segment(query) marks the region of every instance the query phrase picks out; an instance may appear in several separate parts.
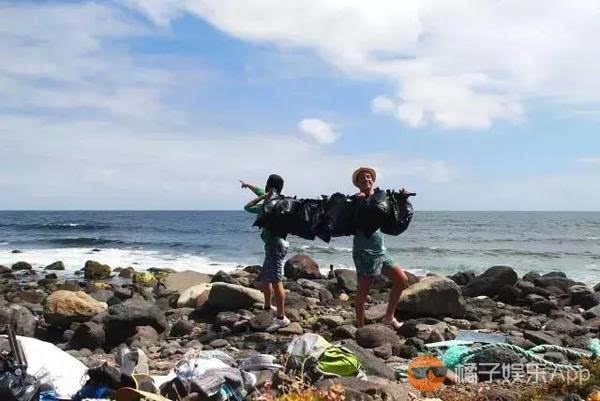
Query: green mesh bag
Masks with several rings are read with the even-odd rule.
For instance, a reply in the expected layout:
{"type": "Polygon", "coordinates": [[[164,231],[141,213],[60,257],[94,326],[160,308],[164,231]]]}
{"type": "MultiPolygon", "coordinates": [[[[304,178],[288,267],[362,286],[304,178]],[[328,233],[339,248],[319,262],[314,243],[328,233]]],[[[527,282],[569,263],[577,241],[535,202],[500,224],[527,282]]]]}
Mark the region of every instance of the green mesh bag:
{"type": "Polygon", "coordinates": [[[342,347],[336,346],[331,346],[325,350],[323,354],[319,358],[316,367],[317,371],[326,376],[347,377],[352,376],[356,376],[360,373],[361,365],[357,357],[350,351],[342,347]]]}

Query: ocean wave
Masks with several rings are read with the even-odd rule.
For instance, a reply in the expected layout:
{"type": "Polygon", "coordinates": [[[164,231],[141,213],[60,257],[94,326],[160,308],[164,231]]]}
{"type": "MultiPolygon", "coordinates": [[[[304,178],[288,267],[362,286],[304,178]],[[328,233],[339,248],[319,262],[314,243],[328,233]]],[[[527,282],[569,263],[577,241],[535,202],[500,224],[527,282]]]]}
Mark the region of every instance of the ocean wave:
{"type": "Polygon", "coordinates": [[[296,246],[292,247],[292,251],[297,252],[310,252],[314,253],[335,254],[346,254],[352,252],[352,248],[330,246],[318,245],[303,245],[301,246],[296,246]]]}
{"type": "Polygon", "coordinates": [[[4,227],[11,228],[19,230],[103,230],[112,228],[109,224],[101,223],[87,223],[65,222],[61,222],[59,223],[29,223],[25,224],[13,223],[6,224],[0,223],[0,227],[4,227]]]}
{"type": "Polygon", "coordinates": [[[121,245],[126,243],[120,240],[116,240],[103,238],[99,237],[94,238],[92,237],[78,237],[76,238],[58,238],[45,240],[42,242],[59,245],[80,247],[87,246],[110,245],[121,245]]]}

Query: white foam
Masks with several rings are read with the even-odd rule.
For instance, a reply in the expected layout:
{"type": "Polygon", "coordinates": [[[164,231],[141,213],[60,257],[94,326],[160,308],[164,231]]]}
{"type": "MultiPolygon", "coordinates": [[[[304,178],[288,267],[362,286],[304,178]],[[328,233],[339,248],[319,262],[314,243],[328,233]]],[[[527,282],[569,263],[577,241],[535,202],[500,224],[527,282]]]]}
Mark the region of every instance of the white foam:
{"type": "Polygon", "coordinates": [[[82,269],[87,260],[94,260],[112,267],[123,267],[132,266],[137,269],[145,269],[153,267],[164,268],[170,268],[176,270],[194,270],[210,274],[214,274],[220,270],[227,271],[233,270],[239,265],[236,263],[215,261],[203,256],[188,254],[172,254],[158,251],[146,250],[128,250],[112,248],[103,249],[99,252],[94,252],[86,248],[55,248],[51,249],[23,249],[22,253],[14,254],[9,250],[0,250],[0,265],[10,266],[19,261],[26,261],[36,268],[44,267],[56,261],[63,261],[66,271],[76,271],[82,269]]]}

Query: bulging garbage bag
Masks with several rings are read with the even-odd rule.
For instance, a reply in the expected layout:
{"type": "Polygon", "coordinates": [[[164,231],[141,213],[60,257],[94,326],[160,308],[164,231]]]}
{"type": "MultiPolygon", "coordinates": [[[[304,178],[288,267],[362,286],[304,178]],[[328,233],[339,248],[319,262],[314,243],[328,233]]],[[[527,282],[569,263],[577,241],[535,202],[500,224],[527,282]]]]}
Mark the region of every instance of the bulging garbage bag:
{"type": "Polygon", "coordinates": [[[389,217],[383,223],[381,227],[381,231],[386,234],[396,236],[402,234],[408,227],[412,219],[414,211],[411,203],[409,202],[408,197],[415,195],[402,191],[398,192],[394,191],[387,191],[387,196],[389,200],[389,208],[390,206],[389,217]]]}

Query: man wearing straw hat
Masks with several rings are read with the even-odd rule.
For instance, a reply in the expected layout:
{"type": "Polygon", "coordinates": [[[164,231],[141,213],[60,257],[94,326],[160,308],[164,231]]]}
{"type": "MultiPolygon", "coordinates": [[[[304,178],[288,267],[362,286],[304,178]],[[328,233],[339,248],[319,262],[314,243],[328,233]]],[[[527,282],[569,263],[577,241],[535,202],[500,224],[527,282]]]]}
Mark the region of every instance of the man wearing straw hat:
{"type": "MultiPolygon", "coordinates": [[[[408,279],[402,267],[394,262],[392,258],[386,253],[383,234],[380,230],[375,231],[371,237],[367,238],[361,230],[357,229],[353,239],[353,260],[356,268],[358,287],[355,302],[356,324],[359,328],[364,326],[365,301],[374,277],[382,274],[388,277],[393,283],[384,320],[384,324],[388,325],[397,330],[403,325],[394,318],[395,311],[402,291],[407,287],[408,279]]],[[[359,190],[355,197],[365,199],[374,194],[374,183],[376,179],[376,171],[369,167],[360,167],[352,174],[352,182],[359,190]]]]}

